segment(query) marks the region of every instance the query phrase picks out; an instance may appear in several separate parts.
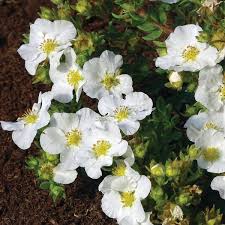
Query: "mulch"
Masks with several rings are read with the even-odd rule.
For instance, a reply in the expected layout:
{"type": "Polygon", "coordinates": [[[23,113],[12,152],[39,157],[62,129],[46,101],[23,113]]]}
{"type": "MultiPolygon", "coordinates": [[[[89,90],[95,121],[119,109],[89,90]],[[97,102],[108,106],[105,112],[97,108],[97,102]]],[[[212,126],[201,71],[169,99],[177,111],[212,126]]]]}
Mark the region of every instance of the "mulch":
{"type": "MultiPolygon", "coordinates": [[[[66,186],[66,199],[58,202],[54,204],[48,192],[39,188],[35,175],[30,171],[26,169],[25,159],[29,155],[37,151],[33,145],[30,150],[25,151],[21,150],[12,142],[11,133],[0,130],[0,225],[96,225],[114,225],[117,223],[109,219],[102,213],[100,204],[102,195],[97,191],[98,187],[99,181],[94,181],[84,176],[79,176],[77,180],[72,184],[66,186]]],[[[0,120],[13,121],[20,116],[37,101],[38,93],[48,90],[48,86],[38,84],[32,85],[31,77],[26,71],[24,67],[24,62],[19,56],[17,52],[18,47],[22,44],[22,34],[26,33],[29,29],[29,23],[34,21],[38,17],[37,12],[40,5],[46,5],[50,1],[40,0],[7,0],[4,2],[0,1],[0,120]]]]}

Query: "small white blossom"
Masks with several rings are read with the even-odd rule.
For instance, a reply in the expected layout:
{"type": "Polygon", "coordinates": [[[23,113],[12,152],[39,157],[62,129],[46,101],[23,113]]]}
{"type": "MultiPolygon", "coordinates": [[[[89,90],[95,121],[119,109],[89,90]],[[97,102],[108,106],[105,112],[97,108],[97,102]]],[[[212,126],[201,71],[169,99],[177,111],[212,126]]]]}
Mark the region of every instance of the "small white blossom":
{"type": "Polygon", "coordinates": [[[50,117],[48,110],[51,104],[52,97],[52,93],[51,92],[47,92],[42,94],[40,93],[39,95],[38,102],[33,105],[32,109],[26,111],[22,116],[17,119],[17,122],[7,122],[1,121],[1,125],[3,130],[12,131],[12,138],[14,142],[19,148],[24,150],[30,148],[31,145],[37,133],[37,130],[45,126],[49,123],[50,117]]]}
{"type": "Polygon", "coordinates": [[[225,85],[223,79],[223,68],[219,65],[218,65],[214,67],[209,67],[204,69],[200,71],[199,76],[198,87],[195,93],[195,99],[203,105],[208,109],[211,110],[215,110],[217,111],[221,109],[225,104],[225,85]]]}
{"type": "Polygon", "coordinates": [[[197,38],[202,30],[200,26],[192,24],[182,26],[178,26],[170,35],[165,42],[167,49],[167,55],[160,57],[156,58],[156,66],[164,69],[178,71],[176,72],[183,71],[198,71],[208,66],[215,66],[218,55],[217,49],[211,46],[206,43],[199,42],[197,38]]]}
{"type": "Polygon", "coordinates": [[[65,59],[65,63],[61,63],[58,67],[53,66],[51,67],[49,75],[53,83],[52,90],[53,96],[54,94],[54,99],[58,101],[63,103],[67,103],[71,101],[73,98],[73,91],[75,91],[76,96],[76,100],[78,103],[81,94],[83,85],[85,81],[82,70],[76,62],[76,55],[73,49],[72,48],[68,48],[64,51],[65,59]]]}
{"type": "Polygon", "coordinates": [[[187,121],[185,125],[185,128],[187,128],[187,135],[190,141],[194,142],[198,139],[201,134],[201,132],[204,132],[205,130],[212,129],[223,132],[224,135],[225,133],[225,113],[224,108],[217,112],[213,111],[203,112],[199,112],[198,115],[194,115],[190,117],[187,121]]]}
{"type": "Polygon", "coordinates": [[[129,75],[120,73],[120,68],[123,64],[122,55],[116,55],[112,52],[107,50],[101,54],[100,58],[94,58],[85,63],[83,69],[84,74],[87,81],[84,86],[84,92],[90,97],[99,99],[108,94],[118,95],[127,94],[133,91],[132,83],[132,79],[129,75]]]}
{"type": "MultiPolygon", "coordinates": [[[[147,197],[150,191],[151,187],[151,183],[149,179],[145,176],[139,176],[139,180],[138,178],[135,183],[130,181],[129,177],[124,177],[124,179],[119,182],[116,182],[111,186],[112,190],[102,189],[105,185],[101,183],[99,189],[104,195],[102,199],[102,210],[108,217],[116,219],[119,224],[129,224],[129,221],[133,222],[135,225],[144,223],[146,220],[146,214],[141,203],[141,201],[147,197]]],[[[102,181],[102,183],[106,182],[107,177],[102,181]]]]}
{"type": "Polygon", "coordinates": [[[225,143],[224,134],[220,132],[213,129],[209,129],[205,131],[201,133],[201,135],[196,141],[195,145],[199,148],[200,148],[200,155],[198,159],[197,160],[199,167],[205,169],[209,172],[214,173],[220,173],[225,172],[225,143]]]}
{"type": "Polygon", "coordinates": [[[78,159],[80,166],[85,168],[87,175],[93,179],[98,179],[102,174],[101,168],[105,166],[111,166],[113,162],[113,157],[121,156],[126,153],[128,145],[127,141],[123,140],[119,129],[117,125],[111,121],[105,120],[100,120],[95,123],[92,129],[91,129],[87,139],[87,143],[86,150],[78,152],[78,159]]]}
{"type": "Polygon", "coordinates": [[[88,131],[94,123],[100,116],[92,110],[87,108],[83,108],[75,113],[54,113],[51,119],[49,127],[45,129],[41,135],[40,139],[40,143],[44,151],[45,151],[51,154],[60,154],[60,160],[61,162],[71,166],[76,169],[79,165],[77,162],[77,153],[80,151],[84,151],[87,142],[89,138],[88,135],[88,131]]]}
{"type": "Polygon", "coordinates": [[[215,190],[219,192],[221,198],[224,199],[225,199],[225,176],[218,176],[216,177],[212,180],[211,185],[212,190],[215,190]]]}
{"type": "Polygon", "coordinates": [[[147,116],[151,114],[153,104],[151,98],[150,98],[145,94],[141,92],[133,92],[129,94],[124,98],[116,96],[108,95],[101,98],[98,104],[98,109],[100,113],[101,114],[108,117],[113,120],[126,135],[133,135],[139,129],[140,125],[139,120],[142,120],[147,116]]]}
{"type": "Polygon", "coordinates": [[[62,54],[61,51],[65,49],[71,45],[71,41],[75,38],[76,34],[76,30],[74,26],[71,22],[63,20],[57,20],[53,22],[45,19],[38,19],[30,26],[30,30],[29,43],[27,44],[23,44],[18,50],[18,52],[25,61],[25,66],[27,70],[31,75],[35,75],[38,65],[46,59],[50,59],[50,64],[54,63],[54,57],[58,58],[57,55],[62,54]]]}

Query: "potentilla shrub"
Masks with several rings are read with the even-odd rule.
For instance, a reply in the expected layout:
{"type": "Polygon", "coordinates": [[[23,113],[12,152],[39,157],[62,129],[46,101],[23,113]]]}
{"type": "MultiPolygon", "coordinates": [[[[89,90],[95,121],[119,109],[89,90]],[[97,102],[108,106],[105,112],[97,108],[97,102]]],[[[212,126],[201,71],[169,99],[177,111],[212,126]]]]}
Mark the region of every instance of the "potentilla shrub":
{"type": "Polygon", "coordinates": [[[149,225],[153,224],[174,225],[192,225],[196,224],[221,225],[223,220],[225,192],[225,115],[224,111],[225,99],[224,61],[225,53],[225,2],[215,0],[170,0],[155,1],[133,0],[96,1],[79,0],[74,3],[62,0],[52,0],[52,8],[41,7],[38,19],[31,25],[29,33],[24,35],[24,43],[18,50],[19,55],[24,59],[27,72],[32,75],[33,83],[49,84],[51,91],[39,94],[38,101],[14,122],[1,121],[2,130],[12,131],[12,140],[21,150],[28,150],[33,142],[39,150],[39,156],[29,156],[26,161],[27,167],[35,172],[41,188],[49,191],[54,201],[65,198],[64,186],[76,182],[77,175],[83,176],[82,169],[91,179],[99,179],[99,190],[102,194],[101,208],[107,216],[116,220],[119,225],[149,225]]]}

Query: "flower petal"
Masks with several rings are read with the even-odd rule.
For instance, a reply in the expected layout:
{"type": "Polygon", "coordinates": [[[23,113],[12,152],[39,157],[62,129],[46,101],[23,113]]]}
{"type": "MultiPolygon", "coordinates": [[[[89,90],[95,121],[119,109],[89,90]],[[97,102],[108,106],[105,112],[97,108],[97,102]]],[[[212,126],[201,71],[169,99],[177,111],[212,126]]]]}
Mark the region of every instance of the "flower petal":
{"type": "Polygon", "coordinates": [[[66,141],[64,133],[59,129],[55,127],[48,127],[50,128],[46,128],[40,137],[40,143],[44,151],[45,151],[51,154],[58,154],[64,151],[66,147],[66,141]]]}
{"type": "Polygon", "coordinates": [[[74,182],[77,177],[77,173],[78,174],[76,170],[65,170],[63,165],[62,164],[58,164],[57,167],[54,168],[54,176],[53,180],[57,183],[62,184],[69,184],[73,182],[74,182]]]}
{"type": "Polygon", "coordinates": [[[26,126],[22,129],[21,130],[17,130],[13,131],[12,136],[12,138],[14,142],[19,148],[24,150],[30,148],[31,145],[37,133],[37,131],[33,126],[27,125],[29,126],[26,126]]]}

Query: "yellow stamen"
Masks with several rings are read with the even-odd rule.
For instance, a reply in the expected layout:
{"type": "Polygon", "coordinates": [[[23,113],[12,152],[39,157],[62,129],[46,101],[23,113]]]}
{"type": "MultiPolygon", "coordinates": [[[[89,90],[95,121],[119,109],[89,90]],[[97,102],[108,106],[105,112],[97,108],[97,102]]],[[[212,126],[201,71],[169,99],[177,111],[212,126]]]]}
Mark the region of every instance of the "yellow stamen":
{"type": "Polygon", "coordinates": [[[112,169],[112,174],[115,176],[125,176],[126,172],[126,168],[125,164],[121,164],[119,165],[118,165],[112,169]]]}
{"type": "Polygon", "coordinates": [[[135,200],[135,197],[133,192],[124,192],[122,193],[121,194],[121,202],[122,202],[124,207],[132,207],[135,200]]]}
{"type": "Polygon", "coordinates": [[[82,136],[80,131],[76,129],[74,130],[73,130],[67,133],[66,135],[67,145],[70,146],[78,146],[80,143],[82,139],[82,136]]]}
{"type": "Polygon", "coordinates": [[[218,130],[218,126],[214,123],[212,122],[208,122],[204,125],[205,129],[213,129],[218,130]]]}
{"type": "Polygon", "coordinates": [[[96,157],[104,156],[107,155],[108,152],[111,147],[111,145],[109,141],[102,140],[98,140],[100,141],[96,141],[98,142],[92,146],[94,147],[92,148],[94,153],[96,157]]]}
{"type": "Polygon", "coordinates": [[[35,113],[30,109],[29,109],[22,115],[21,119],[27,124],[32,124],[36,123],[38,119],[38,115],[35,113]]]}
{"type": "Polygon", "coordinates": [[[75,87],[75,89],[77,89],[80,81],[84,80],[84,79],[78,70],[73,70],[69,71],[69,72],[67,76],[67,80],[70,85],[75,87]]]}
{"type": "Polygon", "coordinates": [[[187,61],[195,61],[200,52],[197,48],[192,46],[188,46],[184,51],[182,55],[186,62],[187,61]]]}
{"type": "Polygon", "coordinates": [[[219,92],[220,96],[222,100],[225,100],[225,85],[224,85],[220,87],[219,92]]]}
{"type": "Polygon", "coordinates": [[[56,41],[51,39],[46,39],[48,40],[44,40],[44,41],[41,45],[41,47],[42,51],[48,55],[55,50],[58,45],[56,41]]]}
{"type": "Polygon", "coordinates": [[[209,147],[207,148],[202,150],[202,155],[204,160],[209,162],[213,162],[217,161],[220,157],[220,153],[218,148],[213,147],[209,147]]]}
{"type": "Polygon", "coordinates": [[[114,115],[115,119],[119,122],[123,122],[122,121],[128,118],[129,114],[129,108],[124,106],[123,107],[119,107],[115,112],[115,117],[114,115]]]}
{"type": "Polygon", "coordinates": [[[114,74],[106,73],[102,81],[101,82],[105,88],[105,89],[109,91],[110,90],[114,87],[118,85],[120,82],[118,78],[117,77],[117,73],[116,75],[114,74]]]}

